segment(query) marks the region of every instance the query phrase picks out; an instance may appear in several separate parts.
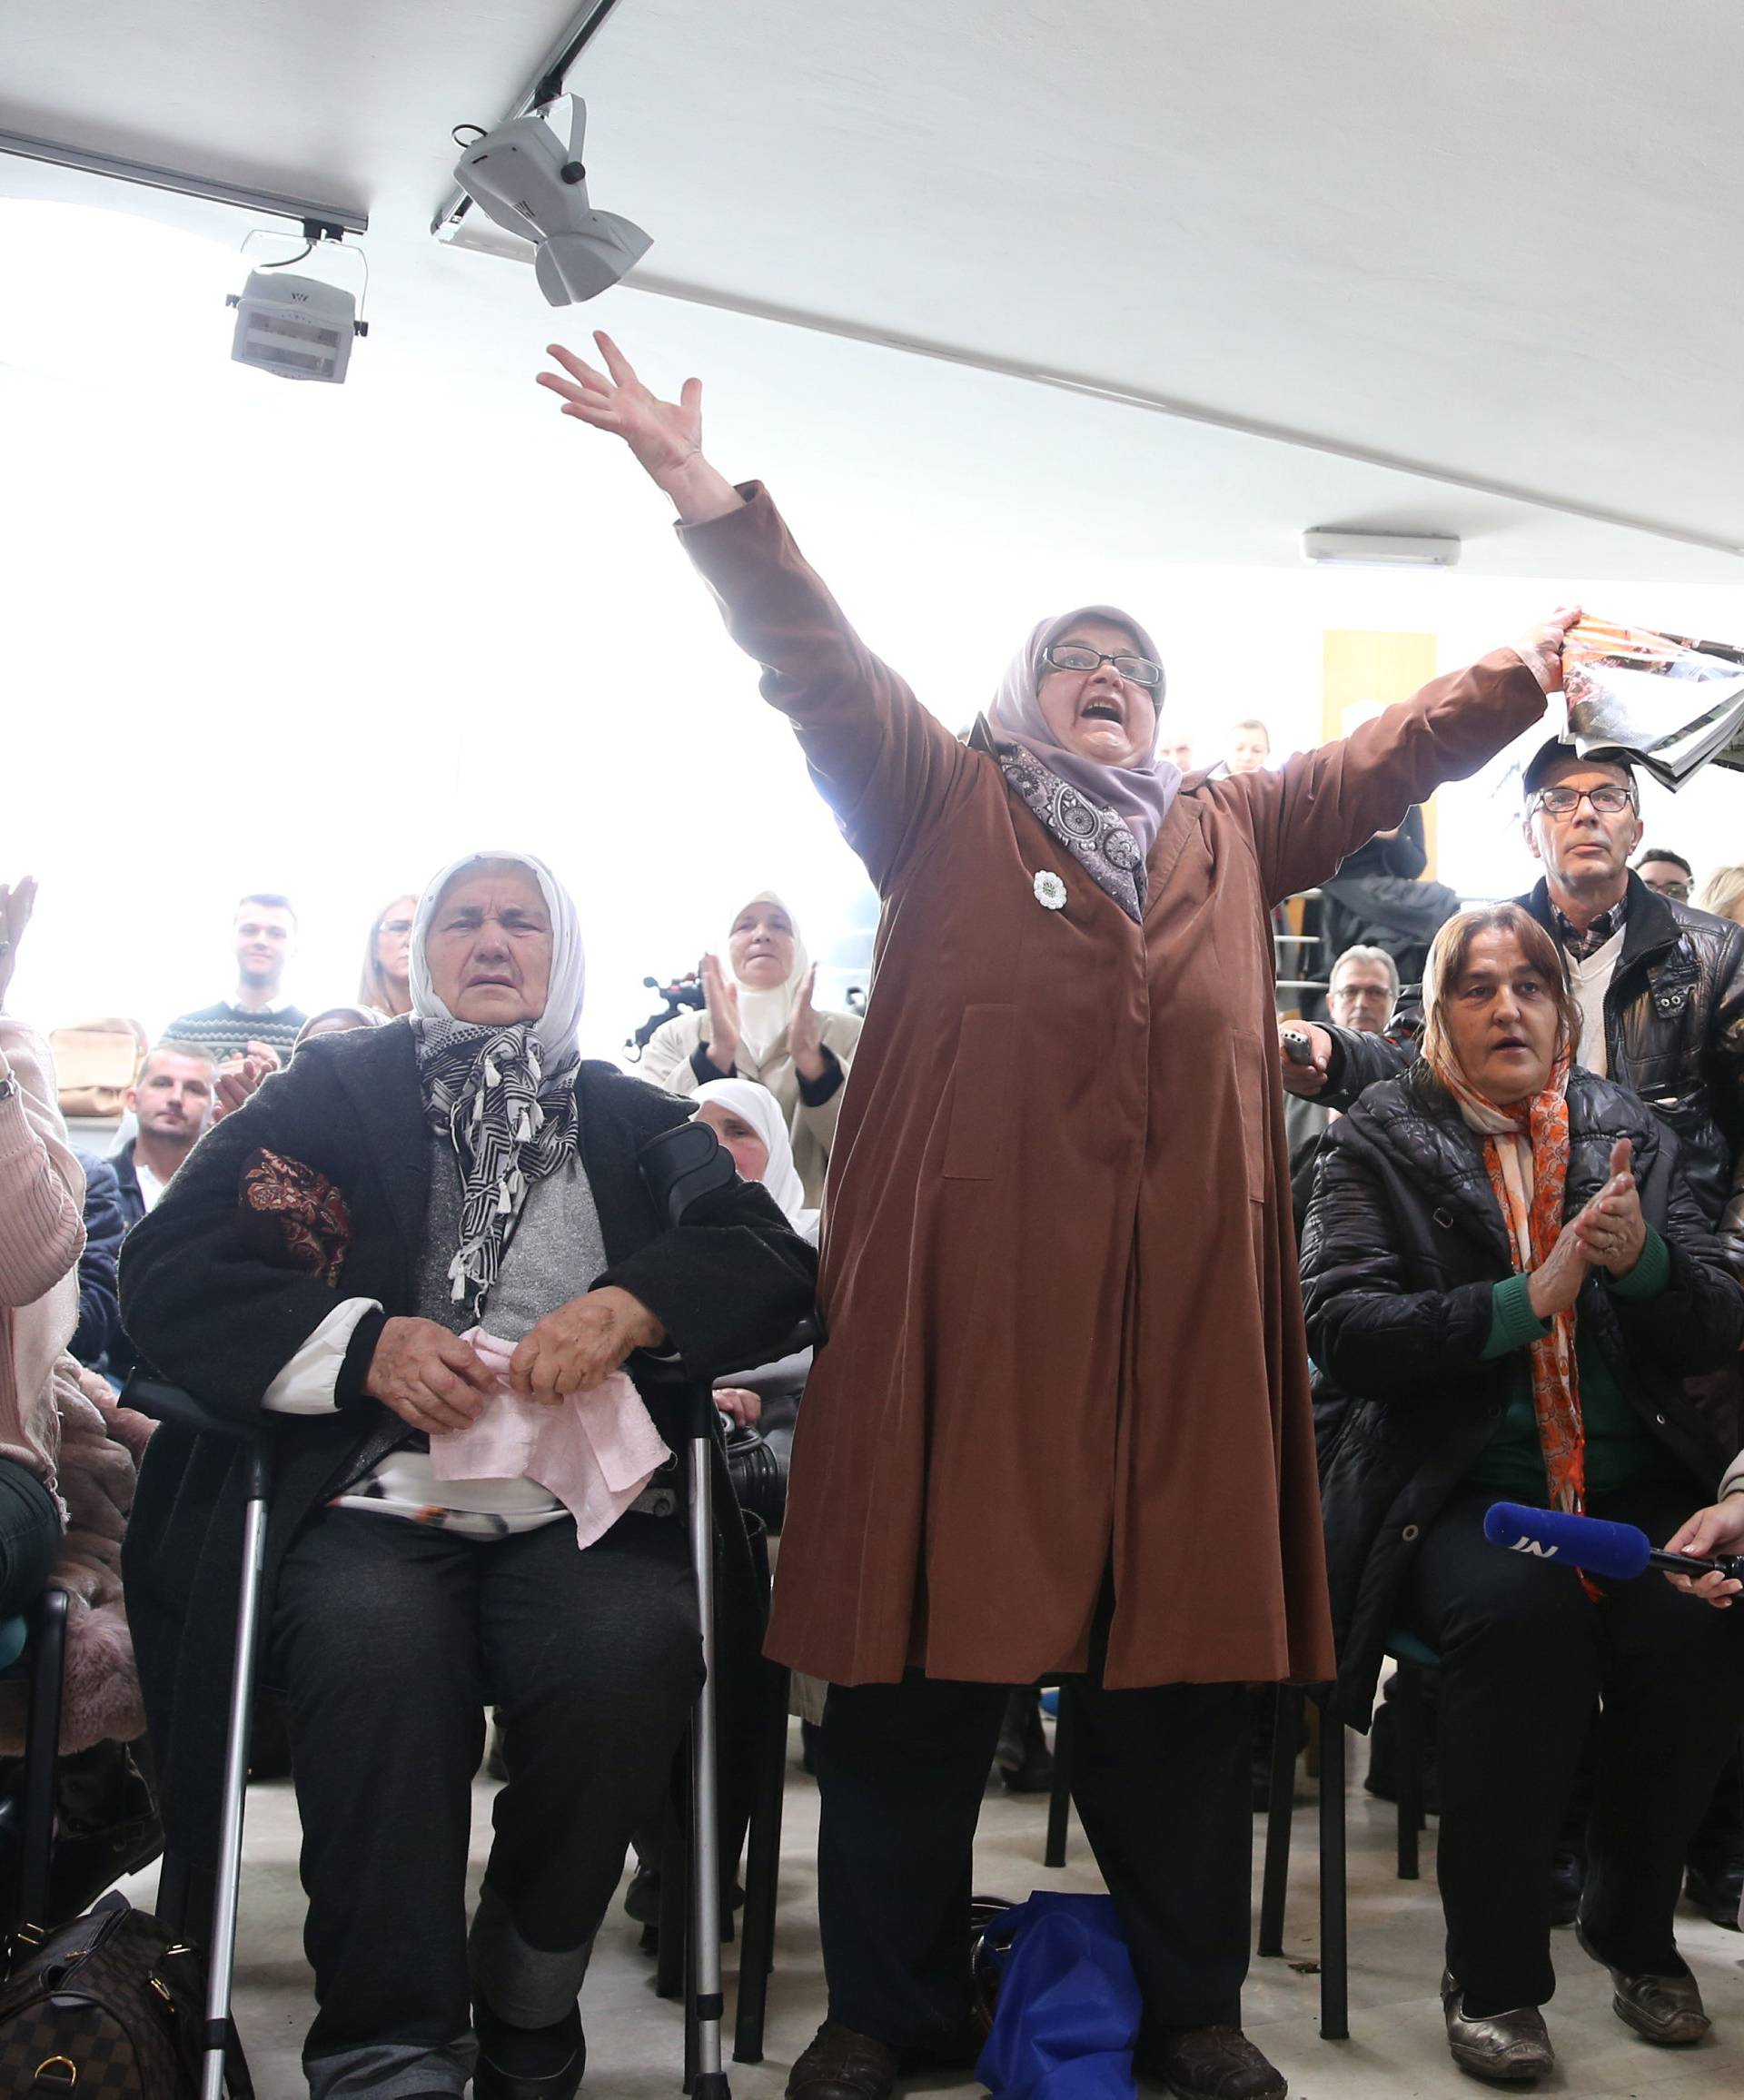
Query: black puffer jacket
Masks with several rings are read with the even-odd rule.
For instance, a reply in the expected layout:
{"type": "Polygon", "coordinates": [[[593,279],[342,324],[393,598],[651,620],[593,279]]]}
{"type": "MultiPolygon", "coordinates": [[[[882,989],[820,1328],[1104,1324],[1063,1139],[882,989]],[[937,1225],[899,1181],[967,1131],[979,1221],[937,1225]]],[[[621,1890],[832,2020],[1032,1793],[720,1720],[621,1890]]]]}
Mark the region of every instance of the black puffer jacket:
{"type": "MultiPolygon", "coordinates": [[[[1366,1729],[1378,1671],[1419,1538],[1498,1430],[1521,1366],[1517,1356],[1486,1362],[1493,1285],[1512,1273],[1509,1245],[1477,1138],[1424,1063],[1372,1089],[1329,1132],[1303,1232],[1302,1263],[1308,1338],[1319,1381],[1316,1414],[1332,1602],[1339,1660],[1338,1705],[1351,1725],[1366,1729]]],[[[1606,1181],[1616,1139],[1630,1138],[1645,1216],[1670,1246],[1671,1280],[1658,1299],[1633,1303],[1612,1295],[1595,1273],[1582,1292],[1576,1315],[1647,1426],[1690,1471],[1691,1510],[1710,1499],[1725,1461],[1679,1381],[1727,1361],[1744,1335],[1744,1291],[1731,1275],[1680,1164],[1680,1144],[1632,1094],[1577,1067],[1570,1078],[1571,1154],[1565,1215],[1573,1215],[1606,1181]]]]}
{"type": "MultiPolygon", "coordinates": [[[[1744,1153],[1744,927],[1658,896],[1630,873],[1622,952],[1605,997],[1608,1073],[1646,1100],[1682,1140],[1684,1169],[1708,1222],[1718,1226],[1734,1269],[1744,1274],[1744,1184],[1733,1165],[1744,1153]]],[[[1330,1028],[1335,1046],[1329,1086],[1320,1099],[1343,1108],[1368,1085],[1401,1072],[1412,1057],[1422,1018],[1419,1004],[1402,1003],[1386,1037],[1330,1028]]],[[[1541,878],[1531,894],[1516,900],[1555,936],[1547,885],[1541,878]]]]}

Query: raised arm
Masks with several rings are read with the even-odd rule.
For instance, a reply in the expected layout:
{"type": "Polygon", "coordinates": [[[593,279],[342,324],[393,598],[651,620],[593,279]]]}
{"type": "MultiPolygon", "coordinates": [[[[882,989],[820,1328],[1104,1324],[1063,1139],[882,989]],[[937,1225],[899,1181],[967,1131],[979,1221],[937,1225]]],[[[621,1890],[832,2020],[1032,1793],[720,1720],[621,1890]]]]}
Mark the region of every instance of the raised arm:
{"type": "Polygon", "coordinates": [[[1561,689],[1561,642],[1579,616],[1578,609],[1562,608],[1549,622],[1509,649],[1498,649],[1466,669],[1440,678],[1342,739],[1293,758],[1278,770],[1239,777],[1220,785],[1220,794],[1246,801],[1263,882],[1269,901],[1280,901],[1330,877],[1342,859],[1380,831],[1401,824],[1410,806],[1425,800],[1442,781],[1468,777],[1540,718],[1547,693],[1561,689]]]}
{"type": "Polygon", "coordinates": [[[917,698],[905,682],[866,648],[794,542],[765,491],[756,483],[733,488],[701,452],[701,382],[688,379],[676,403],[657,399],[607,335],[595,335],[607,371],[601,372],[566,348],[550,346],[564,374],[541,372],[539,381],[563,399],[564,413],[619,437],[675,506],[686,549],[718,599],[729,633],[763,669],[762,694],[793,723],[814,779],[881,893],[888,890],[968,785],[977,762],[917,698]]]}

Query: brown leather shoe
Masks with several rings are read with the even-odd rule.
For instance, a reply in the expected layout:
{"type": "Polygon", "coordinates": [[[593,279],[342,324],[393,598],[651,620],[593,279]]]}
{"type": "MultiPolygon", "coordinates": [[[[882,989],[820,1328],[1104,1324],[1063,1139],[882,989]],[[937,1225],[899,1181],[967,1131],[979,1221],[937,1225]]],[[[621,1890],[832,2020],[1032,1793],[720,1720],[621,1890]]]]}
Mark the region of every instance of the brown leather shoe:
{"type": "Polygon", "coordinates": [[[897,2052],[872,2038],[827,2019],[795,2064],[786,2087],[787,2100],[889,2100],[898,2070],[897,2052]]]}
{"type": "Polygon", "coordinates": [[[1287,2100],[1287,2082],[1237,2026],[1218,2025],[1159,2030],[1137,2054],[1137,2065],[1146,2075],[1161,2080],[1179,2100],[1287,2100]]]}
{"type": "Polygon", "coordinates": [[[1449,1972],[1442,1975],[1441,1992],[1451,2054],[1461,2068],[1491,2082],[1528,2081],[1550,2073],[1554,2065],[1554,2053],[1541,2013],[1536,2006],[1523,2006],[1491,2016],[1468,2016],[1463,2010],[1462,1987],[1449,1972]]]}
{"type": "Polygon", "coordinates": [[[1607,1969],[1613,1986],[1613,2009],[1622,2021],[1649,2042],[1663,2046],[1684,2046],[1700,2041],[1711,2031],[1711,2022],[1705,2013],[1696,1978],[1687,1971],[1681,1976],[1631,1975],[1609,1964],[1588,1939],[1584,1927],[1577,1927],[1577,1937],[1583,1951],[1607,1969]]]}

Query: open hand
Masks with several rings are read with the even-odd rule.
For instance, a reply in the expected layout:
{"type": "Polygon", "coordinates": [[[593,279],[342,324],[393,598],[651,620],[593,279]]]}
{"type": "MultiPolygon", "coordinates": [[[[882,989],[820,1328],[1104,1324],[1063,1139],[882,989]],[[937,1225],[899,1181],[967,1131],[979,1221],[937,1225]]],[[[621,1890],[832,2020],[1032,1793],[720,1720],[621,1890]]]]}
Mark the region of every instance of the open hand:
{"type": "Polygon", "coordinates": [[[478,1416],[495,1382],[469,1343],[440,1323],[419,1318],[395,1317],[388,1319],[377,1342],[363,1390],[422,1433],[438,1435],[470,1427],[478,1416]]]}
{"type": "Polygon", "coordinates": [[[0,884],[0,1007],[4,1006],[15,965],[17,949],[33,912],[38,886],[33,877],[26,876],[15,885],[0,884]]]}
{"type": "Polygon", "coordinates": [[[1549,694],[1562,689],[1561,649],[1566,634],[1582,617],[1580,607],[1559,607],[1549,620],[1514,641],[1511,646],[1532,674],[1544,693],[1549,694]]]}
{"type": "Polygon", "coordinates": [[[1333,1045],[1326,1029],[1305,1021],[1291,1020],[1279,1024],[1279,1045],[1283,1083],[1286,1092],[1303,1098],[1313,1099],[1325,1088],[1333,1045]],[[1306,1042],[1311,1062],[1303,1064],[1289,1056],[1285,1040],[1292,1035],[1306,1042]]]}
{"type": "Polygon", "coordinates": [[[603,373],[561,344],[548,344],[548,352],[568,377],[542,371],[538,382],[563,398],[563,412],[621,438],[649,476],[659,484],[701,456],[701,381],[694,377],[684,381],[678,403],[660,400],[639,379],[631,364],[604,331],[595,331],[594,341],[608,370],[603,373]]]}
{"type": "Polygon", "coordinates": [[[798,988],[788,1023],[788,1051],[800,1075],[813,1084],[823,1077],[826,1067],[822,1048],[821,1024],[812,1004],[818,966],[812,965],[798,988]]]}
{"type": "MultiPolygon", "coordinates": [[[[1721,1501],[1696,1512],[1667,1543],[1668,1550],[1705,1557],[1744,1552],[1744,1490],[1726,1496],[1721,1501]]],[[[1667,1579],[1679,1590],[1702,1598],[1719,1609],[1727,1609],[1743,1586],[1715,1572],[1697,1578],[1667,1570],[1667,1579]]]]}
{"type": "Polygon", "coordinates": [[[540,1321],[515,1349],[509,1375],[516,1392],[551,1405],[566,1395],[598,1384],[637,1348],[658,1347],[665,1339],[665,1328],[640,1301],[617,1286],[606,1286],[573,1299],[540,1321]]]}
{"type": "Polygon", "coordinates": [[[264,1077],[280,1067],[280,1059],[269,1045],[251,1041],[243,1054],[224,1060],[216,1069],[212,1119],[215,1124],[243,1105],[257,1091],[264,1077]]]}
{"type": "Polygon", "coordinates": [[[1614,1145],[1610,1164],[1610,1178],[1571,1223],[1589,1263],[1619,1278],[1633,1270],[1646,1246],[1646,1227],[1640,1203],[1640,1194],[1630,1168],[1633,1149],[1630,1140],[1622,1137],[1614,1145]]]}
{"type": "Polygon", "coordinates": [[[715,955],[709,954],[702,956],[701,979],[705,996],[707,1022],[706,1042],[709,1059],[724,1077],[733,1075],[739,1038],[738,997],[738,987],[715,955]]]}

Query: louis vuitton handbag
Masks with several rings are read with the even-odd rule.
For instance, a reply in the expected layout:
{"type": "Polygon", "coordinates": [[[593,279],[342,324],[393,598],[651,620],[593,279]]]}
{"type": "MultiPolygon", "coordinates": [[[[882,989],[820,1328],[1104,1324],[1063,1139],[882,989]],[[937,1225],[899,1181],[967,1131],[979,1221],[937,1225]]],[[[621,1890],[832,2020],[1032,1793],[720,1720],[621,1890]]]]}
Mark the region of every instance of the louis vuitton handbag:
{"type": "MultiPolygon", "coordinates": [[[[112,1891],[89,1912],[40,1938],[27,1927],[14,1936],[6,1980],[0,1989],[0,2094],[76,2100],[199,2100],[203,2027],[204,1965],[196,1949],[177,1942],[160,1922],[112,1891]]],[[[240,2046],[233,2034],[227,2055],[225,2084],[231,2100],[253,2100],[253,2088],[240,2046]]]]}

